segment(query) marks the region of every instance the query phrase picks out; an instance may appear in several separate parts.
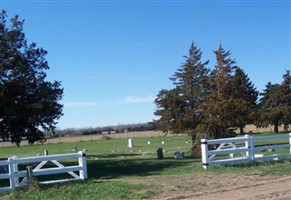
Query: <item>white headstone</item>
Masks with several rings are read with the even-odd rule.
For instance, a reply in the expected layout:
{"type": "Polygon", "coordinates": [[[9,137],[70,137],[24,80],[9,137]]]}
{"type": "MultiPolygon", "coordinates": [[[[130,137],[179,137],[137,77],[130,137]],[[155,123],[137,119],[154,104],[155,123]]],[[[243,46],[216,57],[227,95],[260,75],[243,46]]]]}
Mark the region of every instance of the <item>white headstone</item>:
{"type": "Polygon", "coordinates": [[[128,148],[132,148],[133,147],[133,143],[131,138],[129,138],[128,141],[128,148]]]}

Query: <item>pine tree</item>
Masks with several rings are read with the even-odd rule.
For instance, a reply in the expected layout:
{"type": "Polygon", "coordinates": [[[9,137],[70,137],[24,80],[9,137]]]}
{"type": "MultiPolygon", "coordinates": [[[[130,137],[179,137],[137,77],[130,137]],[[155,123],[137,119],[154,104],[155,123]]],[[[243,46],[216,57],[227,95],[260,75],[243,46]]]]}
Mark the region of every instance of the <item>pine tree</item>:
{"type": "Polygon", "coordinates": [[[200,122],[202,112],[201,107],[205,100],[205,95],[208,89],[209,79],[208,75],[209,71],[206,67],[209,61],[201,62],[202,52],[196,47],[193,42],[189,50],[189,55],[184,57],[186,61],[175,73],[170,79],[174,84],[179,93],[179,97],[183,103],[180,108],[184,111],[184,116],[182,120],[183,128],[184,126],[184,131],[189,131],[189,132],[193,131],[200,122]]]}
{"type": "Polygon", "coordinates": [[[273,84],[270,82],[266,85],[266,89],[261,94],[262,98],[260,99],[259,108],[259,125],[263,126],[274,125],[274,133],[278,133],[279,129],[279,125],[282,124],[284,116],[284,95],[282,91],[282,85],[278,84],[273,84]]]}
{"type": "Polygon", "coordinates": [[[183,103],[180,99],[179,97],[178,90],[175,89],[169,90],[162,89],[157,96],[155,100],[156,106],[157,104],[157,109],[154,114],[161,117],[160,118],[160,119],[156,121],[155,122],[157,126],[158,130],[160,130],[164,132],[171,132],[178,133],[182,132],[183,128],[182,127],[182,118],[184,117],[184,113],[181,107],[183,107],[183,103]]]}
{"type": "Polygon", "coordinates": [[[283,105],[284,103],[283,113],[284,117],[283,118],[283,123],[287,131],[288,127],[291,123],[291,77],[290,70],[287,70],[285,74],[283,76],[282,88],[283,98],[283,105]]]}
{"type": "Polygon", "coordinates": [[[266,126],[270,125],[270,124],[274,126],[274,132],[278,133],[279,129],[279,125],[284,125],[286,130],[291,122],[291,77],[290,72],[288,69],[283,76],[283,80],[281,84],[272,84],[269,82],[266,86],[266,88],[262,94],[262,98],[260,99],[259,108],[259,117],[258,124],[262,126],[266,126]]]}
{"type": "Polygon", "coordinates": [[[274,126],[274,131],[276,134],[279,130],[279,125],[284,125],[286,130],[291,122],[291,77],[290,72],[288,69],[283,76],[283,80],[281,84],[275,84],[267,83],[266,88],[262,94],[262,98],[260,99],[259,108],[260,109],[259,116],[258,124],[262,126],[267,126],[270,124],[274,126]]]}
{"type": "Polygon", "coordinates": [[[233,111],[235,110],[236,100],[233,96],[233,80],[234,68],[235,60],[231,59],[231,55],[230,51],[225,51],[220,43],[218,50],[214,51],[216,58],[216,64],[213,71],[211,72],[210,79],[211,85],[209,90],[206,96],[206,101],[204,111],[204,118],[203,123],[200,124],[199,129],[204,132],[209,137],[215,138],[219,138],[226,132],[228,128],[233,126],[236,114],[233,111]]]}
{"type": "Polygon", "coordinates": [[[254,86],[254,85],[242,69],[238,67],[235,67],[235,69],[232,86],[233,90],[232,91],[232,96],[235,100],[235,110],[233,111],[236,115],[235,119],[236,123],[234,124],[235,126],[240,128],[240,133],[243,134],[243,128],[245,125],[254,123],[256,117],[257,109],[257,104],[258,92],[254,86]]]}
{"type": "Polygon", "coordinates": [[[205,102],[205,93],[207,92],[208,82],[208,75],[209,71],[206,67],[209,61],[203,62],[201,60],[202,56],[202,52],[192,42],[189,52],[188,56],[183,56],[186,60],[184,64],[178,69],[170,79],[176,87],[174,89],[169,91],[165,90],[160,90],[158,97],[155,101],[158,109],[155,114],[161,118],[158,121],[161,127],[168,127],[162,129],[163,131],[182,132],[190,134],[193,134],[193,131],[197,126],[200,122],[202,115],[202,109],[201,105],[205,102]],[[163,126],[160,124],[164,124],[163,126]]]}

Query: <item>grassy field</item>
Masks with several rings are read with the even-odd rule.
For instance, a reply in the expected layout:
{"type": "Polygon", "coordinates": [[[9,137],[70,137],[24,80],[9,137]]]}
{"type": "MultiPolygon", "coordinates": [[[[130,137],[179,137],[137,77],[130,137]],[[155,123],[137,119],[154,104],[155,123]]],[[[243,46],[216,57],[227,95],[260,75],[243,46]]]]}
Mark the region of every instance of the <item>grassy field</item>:
{"type": "Polygon", "coordinates": [[[87,153],[88,180],[83,182],[76,182],[46,186],[35,184],[31,187],[6,193],[0,193],[0,199],[110,199],[139,199],[154,198],[159,193],[158,185],[151,185],[141,181],[135,182],[131,180],[142,180],[151,177],[158,179],[162,179],[166,177],[181,177],[196,174],[201,174],[206,176],[210,174],[226,174],[251,175],[255,174],[260,176],[267,175],[274,175],[278,176],[291,175],[291,160],[284,160],[277,162],[270,161],[268,162],[219,167],[210,167],[207,171],[202,168],[200,155],[194,158],[190,156],[191,140],[189,136],[169,136],[165,137],[145,137],[133,138],[134,148],[127,148],[127,138],[116,138],[109,140],[97,140],[77,142],[61,143],[55,143],[40,145],[18,147],[1,147],[1,159],[13,156],[23,157],[28,156],[35,156],[38,154],[43,154],[44,150],[48,150],[49,154],[54,154],[71,153],[74,146],[79,150],[86,149],[87,153]],[[178,150],[185,151],[186,158],[182,160],[177,160],[173,159],[173,153],[178,150]],[[157,148],[163,148],[165,158],[161,160],[157,159],[157,148]],[[147,144],[149,140],[152,144],[147,144]]]}

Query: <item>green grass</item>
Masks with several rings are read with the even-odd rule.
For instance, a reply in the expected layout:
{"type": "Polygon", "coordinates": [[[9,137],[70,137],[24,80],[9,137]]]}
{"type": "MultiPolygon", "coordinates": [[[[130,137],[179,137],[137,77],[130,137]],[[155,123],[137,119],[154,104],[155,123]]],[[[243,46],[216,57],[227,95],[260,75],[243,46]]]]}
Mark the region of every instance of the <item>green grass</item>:
{"type": "Polygon", "coordinates": [[[35,184],[30,187],[24,189],[12,191],[11,193],[7,193],[1,194],[9,199],[14,200],[24,199],[37,200],[41,199],[45,200],[54,199],[70,200],[79,199],[90,199],[107,200],[130,199],[144,199],[153,196],[155,193],[150,190],[149,186],[145,186],[140,184],[130,184],[123,182],[99,182],[91,180],[84,182],[73,182],[60,185],[46,186],[42,186],[35,184]]]}
{"type": "MultiPolygon", "coordinates": [[[[6,158],[12,156],[35,156],[38,154],[43,154],[44,150],[48,150],[49,154],[53,154],[72,153],[72,149],[75,145],[78,149],[78,150],[87,149],[89,155],[98,155],[102,156],[111,155],[114,159],[120,155],[125,154],[125,156],[130,156],[130,154],[137,154],[141,155],[144,154],[150,156],[150,154],[156,154],[157,148],[162,147],[166,151],[165,154],[170,154],[177,150],[182,150],[189,151],[191,144],[190,137],[184,136],[173,136],[169,137],[142,138],[134,138],[133,140],[134,148],[127,148],[127,139],[119,139],[103,140],[80,142],[68,143],[46,144],[42,145],[24,146],[19,148],[15,147],[5,147],[1,148],[1,157],[6,158]],[[183,142],[187,140],[190,142],[187,145],[185,142],[183,142]],[[150,145],[147,144],[147,141],[151,141],[150,145]],[[160,144],[163,140],[165,144],[160,144]]],[[[107,157],[110,158],[110,156],[107,157]]]]}
{"type": "MultiPolygon", "coordinates": [[[[150,198],[156,195],[157,191],[146,184],[129,183],[131,178],[135,178],[153,176],[179,176],[188,174],[231,173],[242,175],[250,175],[254,174],[265,175],[279,175],[277,176],[291,175],[290,159],[278,161],[270,161],[229,166],[210,167],[207,171],[202,168],[200,155],[194,158],[190,157],[191,139],[187,136],[170,136],[168,137],[142,138],[133,138],[134,148],[127,148],[127,139],[117,139],[70,143],[49,144],[30,146],[1,148],[1,157],[6,158],[15,155],[19,157],[34,156],[46,150],[51,154],[71,153],[72,147],[75,146],[80,150],[87,148],[87,164],[89,181],[81,182],[74,182],[63,184],[56,184],[49,186],[40,186],[36,184],[32,187],[14,191],[7,193],[0,193],[0,198],[13,199],[113,199],[143,199],[150,198]],[[186,157],[184,160],[173,160],[173,152],[179,150],[185,151],[186,157]],[[164,151],[164,159],[158,160],[156,150],[161,147],[164,151]],[[146,141],[152,141],[149,146],[146,141]],[[164,140],[164,144],[160,143],[164,140]]],[[[38,180],[42,180],[42,177],[37,177],[38,180]]],[[[63,176],[57,175],[58,179],[63,176]]],[[[69,164],[74,161],[68,161],[69,164]]]]}

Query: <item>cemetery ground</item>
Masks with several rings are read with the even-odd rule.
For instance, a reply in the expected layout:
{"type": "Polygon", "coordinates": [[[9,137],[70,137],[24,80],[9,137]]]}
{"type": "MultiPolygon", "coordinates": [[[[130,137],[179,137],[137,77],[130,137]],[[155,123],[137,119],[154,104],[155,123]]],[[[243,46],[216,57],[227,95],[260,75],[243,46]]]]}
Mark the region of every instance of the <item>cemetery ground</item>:
{"type": "Polygon", "coordinates": [[[64,141],[60,142],[39,145],[16,147],[1,147],[0,157],[3,159],[12,156],[25,157],[43,154],[44,150],[48,150],[49,154],[57,154],[70,153],[75,150],[86,150],[87,158],[88,180],[84,181],[78,181],[49,185],[41,185],[37,184],[37,180],[52,178],[70,178],[66,175],[56,175],[56,177],[37,177],[35,181],[29,187],[15,190],[10,192],[0,193],[0,199],[87,199],[106,199],[110,200],[123,199],[160,199],[164,200],[187,199],[285,199],[291,199],[291,160],[287,159],[276,161],[268,161],[249,164],[244,164],[229,166],[211,167],[206,170],[202,168],[200,156],[190,157],[191,138],[187,136],[175,135],[177,136],[166,136],[151,133],[145,137],[133,138],[133,148],[127,148],[127,136],[123,137],[111,136],[110,140],[93,140],[79,142],[75,141],[68,142],[64,141]],[[180,160],[176,160],[172,157],[175,151],[185,151],[185,159],[180,160]],[[157,148],[163,148],[164,159],[157,159],[157,148]]]}

